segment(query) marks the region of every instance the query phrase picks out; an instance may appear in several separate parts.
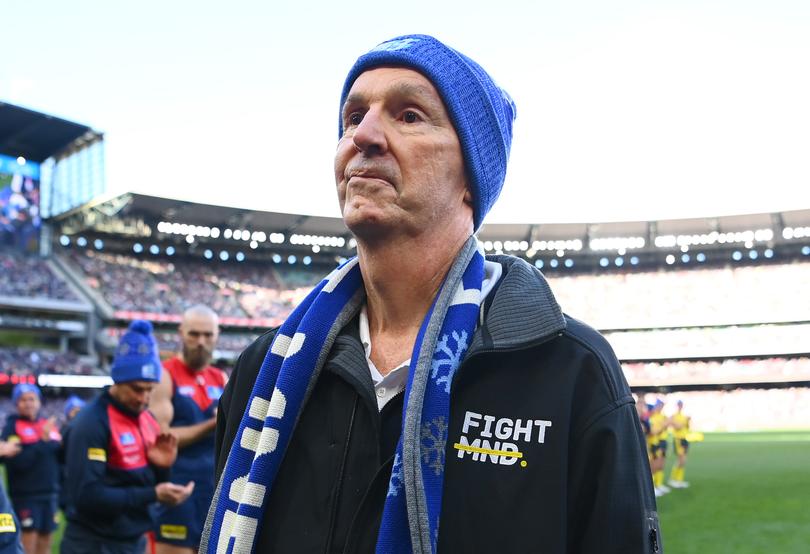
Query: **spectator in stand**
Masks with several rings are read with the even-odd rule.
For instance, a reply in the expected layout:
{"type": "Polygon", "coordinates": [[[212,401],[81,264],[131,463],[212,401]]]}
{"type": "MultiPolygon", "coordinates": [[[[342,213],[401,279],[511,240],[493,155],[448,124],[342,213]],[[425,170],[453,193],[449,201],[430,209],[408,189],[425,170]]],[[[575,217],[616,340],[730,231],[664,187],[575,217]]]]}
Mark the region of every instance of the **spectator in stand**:
{"type": "MultiPolygon", "coordinates": [[[[12,506],[7,496],[4,488],[2,482],[0,482],[0,553],[7,554],[22,554],[24,552],[20,538],[20,525],[12,506]]],[[[19,453],[20,449],[19,444],[4,441],[0,441],[0,458],[13,457],[19,453]]]]}
{"type": "Polygon", "coordinates": [[[192,493],[194,482],[182,486],[167,482],[169,469],[177,456],[177,439],[173,435],[162,433],[156,420],[147,410],[151,393],[161,377],[161,368],[150,322],[134,321],[117,346],[111,370],[113,385],[78,413],[70,433],[67,456],[68,508],[67,517],[68,523],[61,546],[62,554],[143,554],[146,544],[145,534],[153,525],[151,507],[155,501],[170,505],[182,503],[192,493]]]}
{"type": "Polygon", "coordinates": [[[61,437],[53,417],[47,419],[40,417],[41,395],[39,388],[31,384],[18,384],[13,388],[12,399],[18,414],[8,417],[0,439],[17,443],[21,446],[19,453],[3,459],[7,469],[10,497],[22,529],[22,541],[26,554],[48,554],[51,548],[51,536],[57,525],[56,521],[59,480],[58,450],[61,444],[61,437]]]}
{"type": "Polygon", "coordinates": [[[216,408],[227,380],[224,372],[210,365],[219,334],[218,318],[215,312],[206,306],[198,305],[185,310],[179,329],[182,351],[176,356],[166,361],[160,384],[155,389],[150,406],[162,429],[177,436],[180,451],[171,471],[171,482],[182,483],[191,480],[195,481],[195,489],[189,501],[175,507],[166,506],[159,510],[155,532],[157,554],[193,554],[199,546],[203,526],[214,492],[214,430],[216,426],[216,408]]]}
{"type": "Polygon", "coordinates": [[[53,272],[44,259],[37,257],[4,251],[0,253],[0,296],[22,297],[29,298],[43,298],[74,301],[78,300],[65,281],[53,272]]]}

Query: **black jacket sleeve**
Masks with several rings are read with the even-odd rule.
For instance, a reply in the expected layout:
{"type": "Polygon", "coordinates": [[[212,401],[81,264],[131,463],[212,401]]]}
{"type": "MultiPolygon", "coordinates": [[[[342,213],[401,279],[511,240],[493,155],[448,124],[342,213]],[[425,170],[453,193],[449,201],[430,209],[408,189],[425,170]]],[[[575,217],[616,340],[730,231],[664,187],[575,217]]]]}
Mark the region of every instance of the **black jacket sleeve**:
{"type": "Polygon", "coordinates": [[[576,390],[573,409],[575,422],[569,444],[568,507],[568,553],[626,554],[661,554],[663,550],[644,436],[631,394],[619,362],[607,341],[595,331],[574,321],[569,330],[574,338],[590,352],[584,356],[576,390]]]}
{"type": "Polygon", "coordinates": [[[224,468],[243,415],[247,409],[247,403],[252,392],[256,377],[277,329],[274,328],[257,338],[239,357],[219,402],[215,435],[215,483],[219,481],[224,468]]]}
{"type": "Polygon", "coordinates": [[[131,507],[142,506],[156,500],[155,488],[150,486],[111,486],[105,482],[106,463],[109,440],[109,427],[88,413],[89,417],[85,417],[75,420],[71,433],[66,457],[67,477],[77,492],[75,500],[77,508],[82,512],[104,514],[117,513],[131,507]]]}
{"type": "Polygon", "coordinates": [[[632,553],[659,553],[663,551],[648,462],[640,424],[630,396],[626,401],[611,409],[592,424],[573,444],[569,494],[569,552],[632,553]]]}

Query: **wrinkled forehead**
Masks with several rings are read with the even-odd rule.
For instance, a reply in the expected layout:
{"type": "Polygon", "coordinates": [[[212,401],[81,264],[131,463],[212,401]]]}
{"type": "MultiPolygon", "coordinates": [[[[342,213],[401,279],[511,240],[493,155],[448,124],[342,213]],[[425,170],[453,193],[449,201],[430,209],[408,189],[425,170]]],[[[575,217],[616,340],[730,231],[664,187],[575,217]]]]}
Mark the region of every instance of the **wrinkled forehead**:
{"type": "Polygon", "coordinates": [[[345,115],[346,108],[358,103],[367,104],[373,97],[380,96],[390,97],[398,99],[408,99],[428,104],[435,109],[441,110],[444,115],[448,115],[447,106],[438,89],[429,78],[417,70],[407,67],[388,65],[373,67],[362,72],[354,81],[348,91],[341,107],[345,115]]]}

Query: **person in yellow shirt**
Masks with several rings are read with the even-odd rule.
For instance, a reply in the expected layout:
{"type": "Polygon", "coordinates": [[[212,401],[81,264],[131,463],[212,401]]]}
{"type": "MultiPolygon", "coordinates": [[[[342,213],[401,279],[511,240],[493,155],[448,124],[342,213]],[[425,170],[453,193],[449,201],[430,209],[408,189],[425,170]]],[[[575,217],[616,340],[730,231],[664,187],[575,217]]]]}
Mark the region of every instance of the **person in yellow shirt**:
{"type": "Polygon", "coordinates": [[[683,400],[677,401],[677,411],[671,418],[671,425],[673,432],[675,451],[678,457],[676,464],[672,469],[669,482],[669,485],[674,488],[685,488],[689,487],[689,483],[684,480],[685,466],[689,447],[688,436],[690,429],[690,422],[691,418],[683,413],[683,400]]]}
{"type": "Polygon", "coordinates": [[[664,402],[658,399],[653,406],[649,416],[650,432],[648,442],[650,447],[651,457],[651,467],[653,478],[654,490],[656,497],[660,497],[672,490],[664,484],[664,471],[666,460],[667,440],[668,434],[669,420],[663,413],[664,402]]]}

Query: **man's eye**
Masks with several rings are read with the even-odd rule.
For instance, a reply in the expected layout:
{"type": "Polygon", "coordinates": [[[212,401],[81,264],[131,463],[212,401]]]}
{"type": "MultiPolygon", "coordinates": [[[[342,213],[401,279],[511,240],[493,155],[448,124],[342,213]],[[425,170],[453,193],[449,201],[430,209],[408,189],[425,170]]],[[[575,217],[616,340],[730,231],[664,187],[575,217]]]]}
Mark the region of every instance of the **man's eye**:
{"type": "Polygon", "coordinates": [[[403,120],[407,123],[414,123],[418,121],[419,117],[417,113],[409,110],[409,111],[404,112],[403,116],[403,120]]]}
{"type": "Polygon", "coordinates": [[[352,126],[358,125],[362,122],[363,117],[362,113],[357,112],[353,112],[355,113],[350,114],[348,118],[347,117],[348,124],[352,126]]]}

